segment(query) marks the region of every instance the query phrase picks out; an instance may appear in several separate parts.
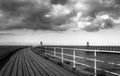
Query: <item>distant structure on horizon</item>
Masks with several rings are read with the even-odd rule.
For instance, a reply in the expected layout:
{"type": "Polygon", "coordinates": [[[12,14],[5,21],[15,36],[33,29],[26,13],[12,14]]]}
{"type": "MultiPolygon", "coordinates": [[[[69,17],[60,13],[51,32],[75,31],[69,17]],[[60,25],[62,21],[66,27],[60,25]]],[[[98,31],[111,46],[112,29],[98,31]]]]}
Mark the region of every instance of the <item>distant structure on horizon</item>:
{"type": "Polygon", "coordinates": [[[86,46],[89,46],[89,43],[88,40],[86,46]]]}
{"type": "MultiPolygon", "coordinates": [[[[90,45],[89,40],[88,42],[87,40],[86,45],[82,46],[79,46],[80,49],[85,49],[96,50],[100,50],[113,51],[120,51],[120,46],[103,46],[105,45],[101,46],[103,45],[99,46],[95,45],[90,45]]],[[[38,45],[43,46],[43,41],[40,41],[40,44],[38,45]]],[[[56,47],[55,45],[51,45],[51,46],[55,46],[56,47]]],[[[62,46],[61,44],[60,48],[62,46]]],[[[45,46],[45,45],[44,44],[44,46],[45,46]]],[[[49,46],[50,46],[50,45],[49,44],[49,46]]],[[[57,45],[57,47],[58,47],[58,46],[57,45]]],[[[73,46],[72,45],[72,47],[73,47],[73,46]]],[[[77,46],[76,45],[76,47],[77,47],[77,46]]]]}
{"type": "Polygon", "coordinates": [[[41,47],[43,44],[42,40],[40,43],[41,47]]]}

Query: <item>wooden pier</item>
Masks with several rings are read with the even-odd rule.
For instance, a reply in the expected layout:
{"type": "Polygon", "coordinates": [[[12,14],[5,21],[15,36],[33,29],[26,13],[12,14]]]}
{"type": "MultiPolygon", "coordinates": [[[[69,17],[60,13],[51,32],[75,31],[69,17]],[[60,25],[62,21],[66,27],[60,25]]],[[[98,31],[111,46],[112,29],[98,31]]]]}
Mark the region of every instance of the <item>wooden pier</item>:
{"type": "MultiPolygon", "coordinates": [[[[36,54],[32,51],[31,50],[30,48],[27,48],[20,50],[15,53],[9,60],[1,70],[0,72],[0,76],[78,76],[78,75],[63,68],[53,63],[48,60],[47,60],[40,56],[36,54]]],[[[82,74],[81,76],[83,76],[82,74]]]]}

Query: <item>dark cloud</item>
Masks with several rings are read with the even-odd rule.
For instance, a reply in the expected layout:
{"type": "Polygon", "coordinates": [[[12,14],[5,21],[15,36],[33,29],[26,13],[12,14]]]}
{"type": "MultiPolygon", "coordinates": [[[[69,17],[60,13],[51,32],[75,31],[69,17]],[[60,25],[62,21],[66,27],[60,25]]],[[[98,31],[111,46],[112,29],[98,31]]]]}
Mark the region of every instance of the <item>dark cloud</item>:
{"type": "Polygon", "coordinates": [[[99,26],[95,26],[91,25],[90,26],[86,26],[86,27],[82,29],[88,32],[92,32],[99,31],[100,30],[99,26]]]}
{"type": "Polygon", "coordinates": [[[92,17],[92,21],[89,21],[93,24],[91,25],[86,26],[82,29],[88,32],[93,32],[98,31],[102,29],[109,29],[114,27],[115,25],[116,27],[116,22],[115,24],[113,20],[115,19],[119,19],[120,17],[120,0],[106,0],[101,3],[97,0],[95,1],[96,0],[91,0],[86,2],[89,6],[90,4],[90,6],[87,12],[83,14],[86,16],[88,16],[92,17]],[[99,16],[101,13],[101,17],[103,15],[107,15],[111,18],[107,19],[104,19],[100,20],[99,19],[97,23],[93,23],[97,18],[98,14],[99,16]]]}
{"type": "Polygon", "coordinates": [[[106,19],[108,20],[104,20],[104,24],[105,22],[103,29],[113,28],[115,26],[114,22],[110,19],[106,19]]]}
{"type": "Polygon", "coordinates": [[[31,24],[29,25],[32,29],[32,26],[36,26],[37,24],[38,28],[41,29],[43,28],[39,28],[39,26],[41,26],[45,27],[49,25],[50,27],[51,25],[51,20],[50,19],[45,17],[45,15],[48,11],[49,13],[49,9],[44,8],[46,9],[43,8],[39,10],[38,8],[38,10],[33,12],[29,12],[29,14],[26,14],[29,16],[25,18],[24,21],[26,23],[31,24]]]}
{"type": "Polygon", "coordinates": [[[115,3],[119,5],[120,5],[120,0],[115,0],[115,3]]]}
{"type": "Polygon", "coordinates": [[[0,3],[0,9],[4,11],[5,12],[6,12],[10,15],[17,15],[17,16],[21,15],[21,11],[19,9],[20,7],[24,7],[33,6],[33,4],[32,3],[28,1],[24,1],[12,0],[1,0],[0,3]]]}
{"type": "MultiPolygon", "coordinates": [[[[115,0],[115,2],[114,3],[106,2],[100,3],[100,1],[98,0],[85,0],[85,2],[81,0],[44,0],[0,0],[0,14],[2,10],[3,12],[3,17],[0,17],[0,21],[1,25],[0,26],[0,30],[4,30],[19,29],[26,29],[41,30],[45,30],[64,31],[70,28],[64,28],[67,27],[66,24],[73,24],[71,23],[72,21],[70,20],[76,20],[71,18],[78,18],[76,17],[78,13],[82,13],[82,18],[84,14],[84,17],[92,17],[90,21],[92,23],[100,13],[105,14],[109,14],[110,17],[115,18],[119,18],[120,14],[120,2],[119,0],[115,0]],[[50,15],[51,11],[53,15],[50,15]],[[55,13],[57,12],[55,11],[61,11],[59,12],[55,13]],[[17,19],[18,21],[15,20],[17,19]],[[105,13],[102,13],[103,12],[105,13]],[[49,16],[46,16],[47,15],[49,16]],[[22,19],[19,19],[20,18],[22,19]]],[[[99,26],[95,26],[95,24],[89,26],[85,26],[84,30],[89,31],[97,31],[101,29],[105,29],[114,27],[115,24],[111,21],[113,20],[103,20],[102,22],[105,24],[104,27],[100,24],[99,26]]],[[[78,19],[79,21],[79,18],[78,19]]],[[[74,24],[74,21],[73,22],[74,24]]]]}
{"type": "Polygon", "coordinates": [[[51,3],[54,4],[60,4],[65,5],[67,2],[67,0],[51,0],[51,3]]]}
{"type": "Polygon", "coordinates": [[[103,20],[99,22],[98,20],[98,23],[94,24],[94,23],[85,27],[85,28],[82,29],[85,30],[88,32],[93,32],[98,31],[102,29],[106,29],[113,28],[115,26],[114,22],[110,19],[105,19],[107,20],[103,20]]]}
{"type": "Polygon", "coordinates": [[[34,22],[36,21],[32,22],[28,21],[29,22],[23,22],[25,23],[18,24],[14,26],[7,27],[0,30],[7,30],[5,29],[9,30],[20,29],[26,29],[39,30],[45,30],[58,31],[63,31],[68,30],[66,28],[62,28],[53,24],[48,24],[38,21],[34,22]]]}
{"type": "MultiPolygon", "coordinates": [[[[1,0],[0,3],[0,9],[5,12],[7,12],[6,16],[8,16],[10,18],[14,17],[18,17],[18,18],[22,16],[24,16],[23,20],[21,21],[23,22],[21,22],[16,25],[16,24],[5,26],[0,26],[1,28],[1,30],[9,29],[7,30],[14,29],[27,29],[40,30],[38,29],[43,30],[56,30],[54,31],[59,30],[57,31],[66,30],[63,28],[58,27],[60,26],[60,25],[65,23],[66,19],[63,17],[56,18],[46,17],[45,15],[50,12],[52,8],[51,6],[52,6],[49,2],[49,0],[44,0],[46,1],[41,0],[41,2],[40,3],[30,0],[26,0],[22,1],[18,0],[1,0]],[[47,6],[46,4],[47,2],[47,6]]],[[[54,3],[52,4],[57,3],[63,4],[65,1],[66,0],[60,1],[62,0],[57,0],[59,1],[54,2],[56,1],[51,1],[54,3]]],[[[10,23],[9,21],[8,24],[10,23]]]]}
{"type": "MultiPolygon", "coordinates": [[[[97,14],[101,12],[105,12],[115,14],[117,13],[117,17],[118,16],[118,12],[120,12],[120,0],[102,0],[104,1],[100,3],[100,0],[91,0],[84,2],[89,5],[91,6],[89,8],[91,9],[88,9],[88,10],[85,14],[94,18],[95,18],[97,14]]],[[[119,14],[119,16],[120,16],[120,15],[119,14]]]]}
{"type": "Polygon", "coordinates": [[[59,26],[66,23],[66,22],[68,18],[64,17],[58,17],[60,18],[56,18],[51,21],[54,21],[54,25],[58,25],[59,26]]]}

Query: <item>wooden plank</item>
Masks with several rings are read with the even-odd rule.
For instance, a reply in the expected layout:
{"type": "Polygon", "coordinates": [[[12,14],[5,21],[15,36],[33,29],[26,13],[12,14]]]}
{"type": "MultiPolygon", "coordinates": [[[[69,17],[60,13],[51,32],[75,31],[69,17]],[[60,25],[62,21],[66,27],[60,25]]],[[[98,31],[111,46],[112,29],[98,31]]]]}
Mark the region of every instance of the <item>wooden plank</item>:
{"type": "Polygon", "coordinates": [[[4,70],[9,66],[10,62],[12,62],[17,55],[15,55],[11,56],[11,57],[4,67],[2,69],[0,72],[0,76],[1,76],[4,70]]]}
{"type": "Polygon", "coordinates": [[[51,76],[39,65],[36,61],[32,62],[35,64],[37,69],[42,75],[43,76],[51,76]]]}
{"type": "Polygon", "coordinates": [[[31,68],[29,64],[26,56],[25,57],[25,62],[27,66],[29,72],[31,76],[35,76],[35,75],[31,68]]]}
{"type": "Polygon", "coordinates": [[[20,57],[18,62],[18,66],[17,69],[18,67],[17,72],[17,76],[23,76],[22,71],[22,67],[21,63],[22,57],[22,53],[21,52],[19,53],[20,57]]]}
{"type": "Polygon", "coordinates": [[[17,57],[17,52],[16,54],[12,56],[5,66],[3,68],[0,74],[0,76],[9,76],[11,71],[12,71],[12,68],[17,57]]]}
{"type": "Polygon", "coordinates": [[[28,68],[25,62],[24,53],[23,51],[22,61],[22,65],[23,69],[22,67],[23,73],[23,75],[26,76],[30,76],[30,74],[28,70],[28,68]]]}
{"type": "MultiPolygon", "coordinates": [[[[37,69],[42,75],[43,76],[50,76],[45,70],[45,69],[42,68],[42,66],[40,66],[38,62],[37,63],[37,59],[36,61],[35,58],[33,62],[37,69]]],[[[34,58],[33,57],[29,55],[30,58],[34,58]]],[[[51,74],[51,76],[55,76],[52,74],[51,74]]]]}
{"type": "MultiPolygon", "coordinates": [[[[36,62],[40,65],[38,66],[42,66],[38,68],[40,68],[46,72],[48,72],[46,73],[50,75],[48,76],[56,76],[55,73],[52,72],[49,68],[49,66],[47,69],[46,65],[43,64],[39,62],[39,60],[37,58],[34,57],[36,57],[37,56],[33,57],[34,58],[36,59],[34,60],[36,60],[36,62]]],[[[43,76],[44,74],[43,73],[45,72],[42,72],[43,76]]],[[[30,51],[29,53],[31,53],[30,51]]],[[[33,55],[34,55],[33,53],[32,57],[33,55]]]]}
{"type": "MultiPolygon", "coordinates": [[[[58,71],[54,69],[54,66],[51,67],[50,65],[52,64],[48,62],[50,61],[45,61],[41,59],[43,58],[39,58],[38,60],[40,64],[41,63],[43,64],[41,66],[45,65],[43,66],[45,67],[55,74],[57,76],[61,76],[62,74],[58,71]],[[48,64],[47,65],[47,63],[48,63],[48,64]]],[[[58,67],[57,69],[59,69],[58,67]]],[[[36,59],[37,59],[37,58],[36,57],[36,59]]]]}
{"type": "Polygon", "coordinates": [[[34,65],[32,61],[34,60],[31,60],[29,56],[27,54],[28,58],[27,56],[28,60],[28,61],[32,70],[36,76],[42,76],[34,65]]]}
{"type": "Polygon", "coordinates": [[[57,65],[50,62],[40,57],[35,56],[33,55],[35,55],[37,54],[31,55],[35,57],[32,57],[36,59],[35,60],[39,59],[37,60],[43,63],[47,65],[44,65],[48,67],[52,69],[49,69],[56,73],[57,76],[61,75],[65,75],[64,76],[67,74],[69,76],[77,76],[75,74],[71,73],[70,72],[66,70],[61,67],[57,66],[57,65]],[[60,75],[58,75],[58,74],[59,74],[60,75]]]}
{"type": "Polygon", "coordinates": [[[0,76],[67,76],[65,75],[70,76],[76,76],[76,75],[72,73],[57,65],[51,62],[50,61],[43,58],[39,56],[33,52],[32,52],[30,48],[26,48],[28,49],[24,49],[18,52],[13,55],[5,66],[0,73],[0,76]]]}
{"type": "MultiPolygon", "coordinates": [[[[55,70],[54,66],[50,66],[51,65],[51,63],[48,63],[49,61],[45,61],[40,59],[40,58],[36,58],[39,59],[38,61],[40,60],[40,63],[45,64],[45,66],[44,67],[46,67],[50,69],[50,71],[54,72],[55,75],[60,76],[63,75],[60,71],[59,68],[56,68],[55,70]],[[47,63],[48,63],[48,64],[47,63]]],[[[43,59],[43,58],[42,58],[43,59]]],[[[62,70],[63,70],[63,69],[62,70]]]]}
{"type": "Polygon", "coordinates": [[[17,71],[18,67],[17,69],[18,63],[20,56],[17,55],[17,57],[14,64],[12,71],[11,76],[16,76],[17,75],[17,71]]]}
{"type": "MultiPolygon", "coordinates": [[[[65,74],[70,73],[64,69],[60,67],[55,64],[53,64],[48,61],[47,62],[43,60],[43,62],[40,58],[36,58],[36,57],[37,56],[31,58],[35,58],[35,60],[36,60],[39,61],[40,59],[40,63],[42,63],[47,64],[43,67],[49,67],[49,69],[57,75],[57,76],[62,75],[67,75],[65,74]],[[58,75],[58,74],[59,74],[60,75],[58,75]],[[38,59],[38,60],[37,60],[37,59],[38,59]]],[[[70,74],[70,76],[73,76],[73,74],[70,74]]],[[[32,56],[34,56],[33,54],[32,56]]]]}
{"type": "Polygon", "coordinates": [[[36,58],[36,63],[38,64],[39,68],[40,69],[46,72],[42,72],[41,70],[41,72],[44,76],[44,73],[49,74],[49,76],[56,76],[54,72],[49,69],[49,67],[46,67],[46,65],[39,62],[39,59],[38,62],[36,58]]]}

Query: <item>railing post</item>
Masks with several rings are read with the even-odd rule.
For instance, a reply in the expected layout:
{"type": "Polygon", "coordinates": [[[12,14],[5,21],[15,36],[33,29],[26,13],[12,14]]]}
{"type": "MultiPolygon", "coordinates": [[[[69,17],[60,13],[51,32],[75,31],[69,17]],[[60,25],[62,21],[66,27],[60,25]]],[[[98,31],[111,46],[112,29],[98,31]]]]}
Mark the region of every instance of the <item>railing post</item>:
{"type": "Polygon", "coordinates": [[[37,52],[41,53],[42,55],[42,50],[43,50],[41,46],[40,49],[39,48],[37,52]]]}
{"type": "Polygon", "coordinates": [[[56,46],[54,49],[54,58],[56,55],[56,46]]]}
{"type": "Polygon", "coordinates": [[[61,50],[61,61],[63,64],[63,47],[61,50]]]}
{"type": "Polygon", "coordinates": [[[96,60],[97,62],[96,57],[96,51],[98,50],[94,50],[94,76],[97,76],[97,72],[96,69],[97,67],[96,60]]]}
{"type": "Polygon", "coordinates": [[[46,51],[47,53],[46,48],[48,47],[43,47],[45,48],[44,50],[44,54],[46,57],[46,51]]]}
{"type": "Polygon", "coordinates": [[[77,67],[76,66],[76,63],[75,58],[76,60],[75,51],[74,49],[73,52],[73,68],[77,67]]]}

